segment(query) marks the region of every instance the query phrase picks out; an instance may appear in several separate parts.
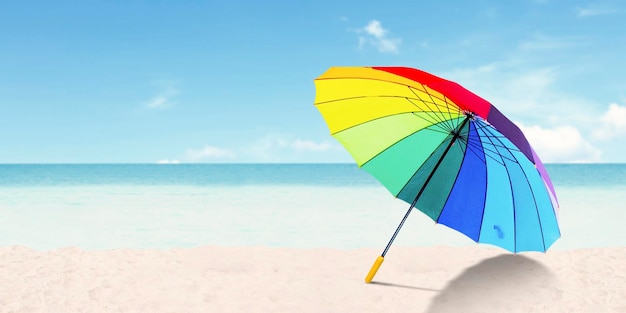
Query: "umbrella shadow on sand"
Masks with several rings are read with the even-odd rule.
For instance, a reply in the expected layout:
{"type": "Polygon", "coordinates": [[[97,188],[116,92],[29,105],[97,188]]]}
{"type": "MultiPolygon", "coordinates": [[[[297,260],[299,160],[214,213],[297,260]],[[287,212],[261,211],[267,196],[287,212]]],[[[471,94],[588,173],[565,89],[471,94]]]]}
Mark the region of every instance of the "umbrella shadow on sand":
{"type": "Polygon", "coordinates": [[[484,260],[466,270],[447,284],[443,290],[434,298],[426,312],[504,312],[509,311],[513,308],[517,310],[522,308],[537,309],[546,305],[546,293],[550,293],[556,289],[557,281],[551,271],[542,264],[530,258],[520,255],[502,255],[484,260]]]}

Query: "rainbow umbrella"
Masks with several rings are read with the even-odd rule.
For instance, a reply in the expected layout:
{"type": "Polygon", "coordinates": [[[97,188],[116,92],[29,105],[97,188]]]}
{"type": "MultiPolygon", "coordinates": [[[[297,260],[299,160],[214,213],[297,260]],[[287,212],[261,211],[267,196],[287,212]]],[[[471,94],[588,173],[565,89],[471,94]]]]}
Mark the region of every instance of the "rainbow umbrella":
{"type": "Polygon", "coordinates": [[[315,105],[325,120],[332,136],[344,146],[360,167],[371,174],[395,196],[411,204],[385,249],[375,262],[365,279],[367,283],[371,282],[393,241],[413,208],[417,208],[436,222],[457,230],[476,242],[495,245],[515,253],[525,251],[546,251],[560,236],[558,221],[558,204],[554,188],[541,161],[519,128],[487,101],[455,83],[416,69],[401,67],[333,67],[315,80],[316,92],[315,105]]]}

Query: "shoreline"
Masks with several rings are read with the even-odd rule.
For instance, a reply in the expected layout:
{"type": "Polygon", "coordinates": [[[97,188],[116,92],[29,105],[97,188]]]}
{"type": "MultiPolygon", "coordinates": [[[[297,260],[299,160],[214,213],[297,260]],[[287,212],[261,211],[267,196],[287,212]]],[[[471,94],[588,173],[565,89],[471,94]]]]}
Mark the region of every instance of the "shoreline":
{"type": "Polygon", "coordinates": [[[363,278],[380,251],[374,248],[336,249],[332,248],[300,248],[204,246],[194,248],[85,250],[75,247],[69,247],[40,251],[21,246],[0,247],[0,278],[7,283],[0,285],[0,312],[111,312],[318,312],[322,311],[349,312],[457,312],[460,307],[465,312],[573,312],[626,312],[626,263],[626,247],[587,248],[568,250],[550,250],[546,253],[532,252],[514,255],[495,247],[476,245],[471,247],[415,247],[393,246],[371,285],[365,284],[363,278]]]}

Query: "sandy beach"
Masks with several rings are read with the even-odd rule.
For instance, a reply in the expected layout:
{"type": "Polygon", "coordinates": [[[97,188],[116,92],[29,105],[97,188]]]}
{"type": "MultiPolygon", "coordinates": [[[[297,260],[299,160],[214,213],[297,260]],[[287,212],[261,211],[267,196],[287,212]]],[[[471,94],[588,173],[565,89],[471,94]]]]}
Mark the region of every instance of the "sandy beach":
{"type": "Polygon", "coordinates": [[[511,255],[500,249],[478,245],[473,247],[392,247],[372,284],[364,284],[363,278],[380,251],[373,249],[356,249],[350,250],[253,247],[205,247],[162,250],[135,250],[129,249],[87,250],[71,247],[45,251],[37,251],[21,246],[0,248],[0,312],[626,312],[626,247],[600,248],[511,255]]]}

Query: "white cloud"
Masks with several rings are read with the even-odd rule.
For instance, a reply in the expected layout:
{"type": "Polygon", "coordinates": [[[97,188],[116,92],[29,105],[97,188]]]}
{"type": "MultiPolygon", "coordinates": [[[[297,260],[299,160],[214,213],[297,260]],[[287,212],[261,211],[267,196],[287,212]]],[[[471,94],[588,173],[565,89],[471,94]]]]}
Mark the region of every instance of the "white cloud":
{"type": "Polygon", "coordinates": [[[595,124],[600,127],[594,133],[595,137],[602,140],[605,140],[617,137],[626,134],[626,106],[621,106],[615,103],[611,103],[608,109],[599,122],[595,124]]]}
{"type": "Polygon", "coordinates": [[[280,135],[272,134],[268,134],[264,136],[259,138],[254,142],[248,146],[244,148],[245,154],[249,154],[262,161],[275,161],[278,156],[279,158],[281,154],[279,151],[290,145],[289,141],[280,135]]]}
{"type": "Polygon", "coordinates": [[[577,17],[582,18],[587,17],[604,15],[617,13],[617,10],[614,9],[609,7],[603,6],[587,6],[589,7],[581,8],[582,7],[577,8],[577,17]]]}
{"type": "Polygon", "coordinates": [[[583,37],[561,37],[547,36],[540,33],[536,33],[531,37],[520,41],[518,47],[520,52],[534,52],[543,53],[544,51],[551,50],[563,49],[580,46],[588,44],[587,40],[583,37]]]}
{"type": "Polygon", "coordinates": [[[153,97],[148,101],[145,102],[144,105],[146,108],[153,109],[163,109],[169,107],[173,105],[173,98],[177,96],[180,92],[176,88],[170,87],[166,87],[166,88],[153,97]]]}
{"type": "Polygon", "coordinates": [[[375,20],[372,20],[364,29],[367,33],[375,37],[376,38],[383,38],[387,32],[387,30],[383,29],[382,25],[379,21],[375,20]]]}
{"type": "Polygon", "coordinates": [[[362,34],[359,38],[359,49],[366,45],[371,45],[375,47],[379,52],[386,53],[398,53],[401,42],[401,38],[395,38],[388,36],[389,32],[387,29],[383,28],[382,24],[377,20],[372,20],[363,28],[357,30],[357,33],[362,34]]]}
{"type": "Polygon", "coordinates": [[[315,141],[297,138],[288,135],[277,133],[269,133],[259,138],[241,149],[241,155],[248,157],[258,162],[309,162],[312,160],[317,160],[321,157],[325,156],[334,156],[338,151],[342,156],[343,148],[338,144],[330,140],[320,141],[315,141]]]}
{"type": "MultiPolygon", "coordinates": [[[[315,162],[324,161],[325,158],[329,158],[334,161],[339,161],[350,160],[345,158],[347,154],[342,147],[331,139],[327,140],[318,141],[295,138],[289,135],[277,133],[267,133],[246,144],[228,149],[221,147],[207,145],[197,149],[187,149],[184,154],[183,161],[188,162],[203,162],[207,161],[222,162],[264,162],[268,163],[281,162],[315,162]]],[[[160,160],[159,163],[165,163],[171,160],[160,160]]]]}
{"type": "Polygon", "coordinates": [[[520,123],[516,123],[525,135],[531,145],[540,157],[544,163],[590,163],[599,161],[601,156],[601,151],[586,140],[577,129],[571,126],[561,126],[553,128],[544,128],[540,126],[525,126],[520,123]]]}
{"type": "Polygon", "coordinates": [[[155,162],[158,164],[178,164],[181,163],[177,160],[162,159],[155,162]]]}
{"type": "Polygon", "coordinates": [[[235,153],[228,149],[221,148],[207,145],[200,149],[188,149],[186,152],[186,156],[189,160],[194,161],[201,161],[205,160],[218,159],[231,158],[235,157],[235,153]]]}
{"type": "Polygon", "coordinates": [[[291,143],[292,148],[293,148],[297,151],[313,151],[317,152],[331,150],[334,146],[329,142],[316,142],[308,140],[297,139],[291,143]]]}

